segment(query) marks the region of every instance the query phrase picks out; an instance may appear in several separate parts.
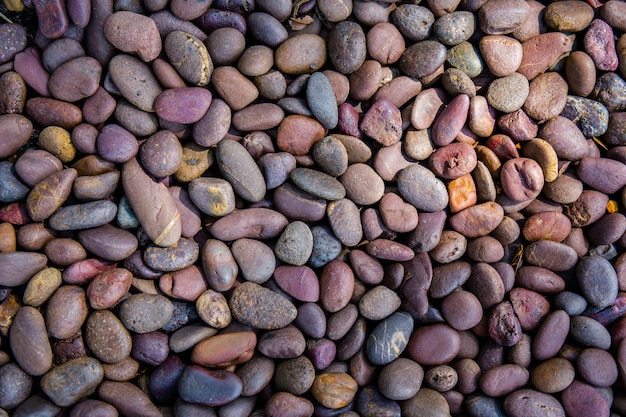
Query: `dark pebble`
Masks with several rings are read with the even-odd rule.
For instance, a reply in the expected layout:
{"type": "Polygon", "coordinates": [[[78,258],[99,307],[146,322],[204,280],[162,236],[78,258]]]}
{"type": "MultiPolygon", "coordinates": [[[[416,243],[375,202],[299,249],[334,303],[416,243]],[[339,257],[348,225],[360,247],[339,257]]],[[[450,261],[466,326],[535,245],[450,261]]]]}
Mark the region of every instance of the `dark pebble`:
{"type": "Polygon", "coordinates": [[[578,263],[576,270],[577,281],[581,289],[582,294],[590,305],[600,308],[606,307],[612,304],[616,299],[618,292],[618,279],[615,270],[609,261],[602,257],[597,255],[593,255],[582,258],[578,263]]]}
{"type": "Polygon", "coordinates": [[[27,195],[30,190],[20,179],[15,170],[14,164],[8,161],[0,161],[0,202],[5,203],[11,203],[22,199],[27,195]]]}
{"type": "Polygon", "coordinates": [[[178,382],[178,391],[181,399],[189,403],[198,404],[214,407],[226,404],[239,397],[242,391],[242,382],[234,373],[224,370],[210,370],[197,365],[189,365],[184,370],[178,382]]]}
{"type": "Polygon", "coordinates": [[[413,330],[414,320],[408,313],[402,312],[397,312],[386,318],[377,325],[367,339],[366,350],[369,361],[375,365],[385,365],[393,361],[399,357],[405,349],[409,339],[413,330]]]}
{"type": "Polygon", "coordinates": [[[385,397],[375,386],[368,386],[361,389],[357,394],[355,400],[357,413],[358,412],[361,417],[377,417],[381,416],[390,417],[401,417],[401,411],[398,403],[385,397]]]}

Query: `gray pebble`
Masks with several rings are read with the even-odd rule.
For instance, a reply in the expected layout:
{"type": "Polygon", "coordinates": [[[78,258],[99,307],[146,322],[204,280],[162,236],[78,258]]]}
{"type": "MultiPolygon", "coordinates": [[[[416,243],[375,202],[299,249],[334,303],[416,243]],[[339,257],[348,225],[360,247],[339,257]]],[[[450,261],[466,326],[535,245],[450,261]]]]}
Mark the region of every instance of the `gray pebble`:
{"type": "Polygon", "coordinates": [[[317,120],[327,129],[332,129],[336,127],[338,123],[338,108],[336,98],[329,80],[322,72],[314,72],[308,80],[307,83],[306,93],[307,103],[311,111],[317,120]]]}

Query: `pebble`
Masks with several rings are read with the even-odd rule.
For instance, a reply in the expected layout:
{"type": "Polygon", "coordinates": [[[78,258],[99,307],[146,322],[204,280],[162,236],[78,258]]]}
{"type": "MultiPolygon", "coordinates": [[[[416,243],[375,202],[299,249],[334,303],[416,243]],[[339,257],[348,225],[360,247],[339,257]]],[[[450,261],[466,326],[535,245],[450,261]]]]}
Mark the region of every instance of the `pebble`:
{"type": "Polygon", "coordinates": [[[73,417],[84,417],[89,415],[89,413],[93,413],[102,417],[114,417],[118,414],[116,409],[111,405],[99,400],[89,399],[80,402],[73,407],[70,415],[73,417]]]}
{"type": "Polygon", "coordinates": [[[319,305],[312,302],[308,302],[301,305],[298,309],[298,314],[294,324],[307,336],[314,338],[321,338],[325,335],[327,326],[326,317],[323,310],[319,305]]]}
{"type": "Polygon", "coordinates": [[[568,90],[568,86],[566,82],[558,73],[552,72],[547,72],[539,75],[530,82],[528,95],[524,103],[523,108],[526,114],[540,123],[542,123],[561,114],[566,104],[568,90]]]}
{"type": "Polygon", "coordinates": [[[529,378],[529,371],[521,366],[514,364],[504,364],[490,369],[481,376],[479,383],[480,389],[486,394],[493,397],[499,397],[507,395],[525,386],[529,378]]]}
{"type": "Polygon", "coordinates": [[[332,409],[338,409],[344,407],[352,402],[357,392],[358,386],[355,380],[348,373],[332,372],[326,372],[316,376],[311,388],[311,392],[314,398],[323,406],[332,409]]]}
{"type": "Polygon", "coordinates": [[[99,62],[95,58],[82,56],[75,58],[61,65],[52,73],[48,82],[48,88],[52,96],[57,99],[69,102],[76,102],[94,95],[98,89],[102,73],[102,68],[99,62]]]}
{"type": "Polygon", "coordinates": [[[151,70],[149,66],[139,59],[129,55],[117,55],[110,60],[109,67],[109,75],[124,98],[141,110],[148,112],[154,112],[153,104],[155,100],[162,91],[158,81],[151,70]]]}
{"type": "Polygon", "coordinates": [[[498,0],[498,1],[485,7],[481,7],[478,11],[478,23],[483,32],[489,35],[503,35],[512,32],[520,26],[524,21],[529,12],[529,8],[528,4],[522,1],[512,0],[498,0]]]}
{"type": "Polygon", "coordinates": [[[384,146],[389,146],[400,141],[402,134],[402,121],[400,111],[392,102],[386,99],[380,99],[375,101],[365,114],[360,124],[361,130],[364,134],[372,138],[384,146]]]}
{"type": "Polygon", "coordinates": [[[130,53],[135,53],[145,62],[153,61],[160,54],[162,46],[160,36],[158,36],[158,30],[154,20],[146,16],[129,11],[119,11],[114,13],[106,19],[104,27],[104,34],[108,41],[114,46],[122,51],[130,53]]]}
{"type": "Polygon", "coordinates": [[[354,163],[349,166],[340,178],[340,182],[344,187],[346,191],[346,196],[352,201],[357,204],[368,205],[374,204],[382,198],[384,193],[384,182],[380,176],[368,165],[361,163],[354,163]]]}
{"type": "Polygon", "coordinates": [[[330,61],[337,70],[343,74],[350,74],[356,71],[365,61],[367,52],[366,47],[366,38],[363,30],[361,26],[355,22],[347,21],[343,21],[336,24],[329,33],[328,44],[328,56],[330,61]]]}
{"type": "Polygon", "coordinates": [[[161,183],[154,182],[142,169],[137,160],[134,158],[124,164],[122,171],[122,185],[133,210],[145,232],[155,244],[165,247],[173,245],[180,239],[181,231],[180,214],[172,197],[166,187],[161,183]]]}
{"type": "Polygon", "coordinates": [[[264,408],[264,412],[268,415],[280,417],[291,415],[302,417],[312,416],[314,412],[314,406],[308,399],[286,392],[278,392],[269,398],[264,408]]]}
{"type": "Polygon", "coordinates": [[[173,88],[162,91],[154,100],[154,109],[158,117],[168,122],[186,124],[191,124],[199,121],[205,114],[209,108],[212,100],[212,96],[211,92],[204,88],[196,87],[182,87],[180,88],[173,88]]]}
{"type": "Polygon", "coordinates": [[[104,376],[104,372],[102,366],[99,361],[93,358],[83,357],[71,360],[54,368],[43,376],[40,383],[43,391],[55,404],[61,407],[67,407],[76,403],[83,397],[93,392],[102,381],[104,376]]]}
{"type": "Polygon", "coordinates": [[[276,368],[274,379],[277,390],[287,392],[296,395],[301,395],[307,392],[313,384],[315,377],[315,370],[310,360],[305,356],[299,356],[299,357],[281,362],[276,368]]]}
{"type": "Polygon", "coordinates": [[[211,227],[210,232],[215,238],[226,241],[233,241],[242,238],[247,238],[266,239],[278,236],[288,224],[286,217],[277,211],[270,209],[258,207],[260,208],[251,208],[235,211],[225,216],[214,223],[211,227]]]}
{"type": "Polygon", "coordinates": [[[235,195],[231,184],[226,180],[219,178],[200,177],[192,180],[189,184],[189,195],[194,205],[204,213],[216,217],[224,216],[232,212],[235,208],[235,195]]]}
{"type": "Polygon", "coordinates": [[[445,62],[447,51],[444,45],[436,41],[430,40],[420,40],[407,48],[398,62],[399,69],[407,75],[414,78],[421,78],[433,74],[445,62]]]}
{"type": "Polygon", "coordinates": [[[186,32],[182,30],[173,30],[166,35],[163,42],[163,48],[171,64],[181,77],[193,85],[200,87],[208,84],[211,78],[214,68],[213,63],[206,47],[201,40],[197,37],[201,32],[197,34],[186,32]]]}
{"type": "Polygon", "coordinates": [[[495,417],[503,417],[506,415],[502,407],[502,403],[499,399],[480,395],[479,394],[475,394],[468,397],[465,402],[465,406],[469,414],[478,416],[481,415],[492,415],[495,417]]]}
{"type": "Polygon", "coordinates": [[[117,205],[107,200],[100,200],[82,204],[65,206],[56,211],[49,219],[49,224],[51,228],[58,231],[71,230],[78,230],[99,227],[109,223],[114,219],[117,213],[117,205]]]}
{"type": "Polygon", "coordinates": [[[400,357],[383,367],[379,375],[378,382],[378,387],[381,393],[387,398],[398,401],[403,400],[407,400],[414,396],[419,390],[421,386],[424,374],[422,367],[417,363],[407,358],[400,357]]]}
{"type": "Polygon", "coordinates": [[[307,266],[303,265],[299,266],[285,265],[279,265],[274,271],[274,279],[279,287],[292,297],[304,302],[314,302],[318,301],[320,292],[318,278],[314,270],[307,266]]]}
{"type": "Polygon", "coordinates": [[[259,352],[268,357],[276,359],[293,359],[303,354],[306,349],[306,341],[302,332],[293,325],[288,325],[286,327],[268,332],[259,339],[258,348],[259,352]]]}
{"type": "Polygon", "coordinates": [[[325,135],[324,127],[316,120],[306,116],[298,115],[288,115],[282,121],[278,127],[276,142],[278,148],[282,151],[290,153],[295,156],[304,155],[308,153],[314,144],[322,139],[325,135]]]}
{"type": "Polygon", "coordinates": [[[572,417],[585,416],[607,416],[610,414],[609,405],[600,392],[599,392],[592,386],[579,381],[574,381],[570,386],[563,391],[561,396],[563,407],[567,415],[572,417]]]}
{"type": "Polygon", "coordinates": [[[550,395],[526,388],[515,391],[506,397],[503,404],[504,411],[509,415],[515,417],[529,416],[530,417],[536,417],[544,415],[549,412],[556,417],[564,417],[565,413],[564,409],[557,399],[550,395]]]}
{"type": "Polygon", "coordinates": [[[450,64],[453,67],[463,72],[470,78],[475,78],[484,70],[484,63],[478,48],[477,48],[466,40],[448,50],[446,58],[446,62],[450,64]]]}
{"type": "Polygon", "coordinates": [[[57,288],[59,288],[63,281],[61,271],[55,268],[48,267],[50,268],[45,268],[33,275],[27,283],[23,298],[24,304],[35,307],[39,307],[50,298],[57,288]]]}
{"type": "Polygon", "coordinates": [[[398,403],[383,396],[375,386],[368,386],[359,391],[356,397],[356,408],[361,416],[366,417],[371,417],[382,413],[389,416],[400,416],[400,407],[398,403]]]}
{"type": "Polygon", "coordinates": [[[613,31],[610,25],[605,21],[598,19],[594,19],[589,26],[583,39],[584,48],[594,62],[597,69],[604,71],[615,71],[618,66],[618,58],[616,52],[613,31]]]}
{"type": "Polygon", "coordinates": [[[334,93],[330,82],[324,73],[320,72],[314,72],[308,80],[306,89],[307,103],[315,118],[327,129],[332,129],[336,127],[338,123],[338,108],[334,93]]]}
{"type": "Polygon", "coordinates": [[[246,330],[245,332],[235,332],[216,335],[205,339],[196,344],[193,349],[191,359],[194,364],[200,365],[206,367],[217,367],[222,368],[247,362],[251,358],[257,343],[257,339],[255,334],[246,330]]]}
{"type": "Polygon", "coordinates": [[[295,36],[287,39],[279,45],[275,53],[275,64],[279,70],[286,74],[295,75],[305,73],[311,73],[322,68],[326,60],[326,44],[320,36],[312,34],[299,34],[295,36]]]}
{"type": "Polygon", "coordinates": [[[102,400],[112,405],[118,410],[120,414],[130,417],[137,417],[141,416],[152,417],[157,417],[163,414],[158,409],[151,401],[149,397],[141,389],[129,382],[104,381],[98,388],[98,394],[102,400]]]}
{"type": "Polygon", "coordinates": [[[304,191],[312,195],[326,200],[335,201],[344,198],[346,194],[346,190],[341,182],[327,174],[319,171],[308,168],[296,168],[290,172],[289,177],[293,182],[297,186],[304,191]]]}
{"type": "Polygon", "coordinates": [[[320,267],[325,265],[333,259],[337,257],[341,251],[341,241],[334,235],[329,227],[325,226],[313,226],[311,230],[313,237],[313,249],[309,261],[310,267],[320,267]]]}
{"type": "Polygon", "coordinates": [[[538,365],[530,374],[530,382],[536,390],[546,393],[551,394],[563,391],[566,388],[574,381],[575,373],[574,367],[568,360],[561,358],[552,358],[538,365]]]}
{"type": "Polygon", "coordinates": [[[130,356],[132,345],[131,336],[122,323],[115,315],[108,310],[100,310],[91,313],[86,322],[85,339],[90,350],[99,360],[105,363],[117,363],[130,356]]]}
{"type": "Polygon", "coordinates": [[[142,294],[134,294],[127,298],[120,307],[120,319],[126,328],[136,333],[142,334],[152,332],[164,326],[172,317],[174,307],[171,301],[165,297],[160,295],[142,294]]]}
{"type": "Polygon", "coordinates": [[[25,49],[27,45],[27,34],[23,25],[15,23],[10,23],[8,24],[3,24],[0,28],[0,39],[2,39],[2,49],[0,49],[0,63],[3,64],[12,60],[15,56],[17,54],[25,49]]]}
{"type": "Polygon", "coordinates": [[[268,280],[275,271],[276,265],[276,261],[275,256],[270,247],[261,241],[243,238],[232,243],[231,250],[233,256],[237,262],[240,271],[246,280],[260,284],[268,280]]]}
{"type": "Polygon", "coordinates": [[[576,123],[585,137],[600,136],[607,132],[610,120],[608,111],[604,105],[597,101],[585,98],[568,95],[566,101],[565,106],[561,114],[576,123]]]}
{"type": "Polygon", "coordinates": [[[585,347],[591,347],[605,350],[609,349],[611,342],[611,338],[607,329],[600,323],[592,318],[583,316],[576,316],[571,318],[570,329],[570,336],[579,344],[585,347]]]}
{"type": "Polygon", "coordinates": [[[430,171],[426,168],[417,164],[413,164],[401,170],[398,176],[398,189],[402,197],[418,209],[430,212],[435,212],[441,210],[447,206],[448,202],[448,195],[444,184],[430,171]]]}
{"type": "Polygon", "coordinates": [[[182,238],[175,244],[166,248],[153,245],[148,246],[144,251],[143,257],[147,266],[154,270],[169,272],[177,271],[192,265],[197,261],[199,254],[199,248],[197,243],[189,239],[182,238]]]}
{"type": "Polygon", "coordinates": [[[91,229],[86,229],[78,232],[78,240],[86,250],[101,258],[111,261],[119,261],[127,258],[137,249],[138,243],[137,239],[133,234],[126,230],[112,226],[110,223],[99,227],[91,229]]]}
{"type": "Polygon", "coordinates": [[[431,366],[444,364],[449,362],[457,355],[460,350],[461,339],[457,331],[445,324],[433,324],[426,326],[418,327],[412,334],[407,346],[407,352],[409,357],[421,365],[431,366]]]}
{"type": "Polygon", "coordinates": [[[413,330],[414,322],[411,316],[404,312],[396,312],[382,320],[374,329],[368,337],[366,344],[366,351],[368,360],[375,365],[386,365],[394,361],[403,353],[407,346],[413,330]]]}
{"type": "Polygon", "coordinates": [[[587,348],[580,353],[576,361],[576,368],[578,372],[586,382],[596,387],[608,387],[614,384],[618,378],[618,370],[615,360],[609,352],[595,348],[587,348]]]}
{"type": "Polygon", "coordinates": [[[491,73],[497,77],[505,77],[514,73],[521,63],[523,54],[522,45],[519,41],[512,37],[501,35],[492,35],[490,36],[484,36],[479,42],[480,51],[486,65],[491,73]]]}
{"type": "Polygon", "coordinates": [[[33,307],[27,306],[20,308],[13,318],[9,336],[10,347],[14,358],[19,366],[27,373],[32,376],[40,376],[46,373],[52,366],[52,361],[53,357],[50,344],[48,340],[44,319],[40,312],[33,307]]]}
{"type": "Polygon", "coordinates": [[[558,3],[552,4],[545,8],[544,18],[548,26],[560,32],[579,32],[587,28],[592,22],[594,15],[594,10],[588,3],[580,3],[573,1],[566,0],[558,3]]]}
{"type": "Polygon", "coordinates": [[[428,415],[434,417],[442,417],[450,415],[450,407],[444,396],[435,390],[428,388],[423,388],[418,391],[418,393],[410,399],[401,403],[401,407],[402,415],[409,417],[417,417],[421,415],[428,415]]]}
{"type": "Polygon", "coordinates": [[[511,113],[521,108],[524,104],[529,94],[529,82],[520,72],[515,72],[509,75],[499,78],[493,81],[488,87],[486,97],[490,106],[504,113],[511,113]]]}
{"type": "Polygon", "coordinates": [[[436,20],[432,28],[433,32],[439,41],[446,45],[454,46],[468,40],[474,32],[474,17],[471,12],[463,11],[457,11],[443,15],[436,20]]]}
{"type": "Polygon", "coordinates": [[[335,259],[326,264],[323,269],[320,276],[320,300],[324,309],[331,314],[339,311],[348,305],[353,294],[355,281],[352,269],[345,263],[339,260],[335,259]]]}
{"type": "Polygon", "coordinates": [[[0,178],[1,182],[0,191],[0,201],[4,203],[10,203],[18,201],[24,198],[29,193],[30,189],[21,181],[16,172],[14,164],[8,161],[2,161],[0,164],[0,178]]]}
{"type": "Polygon", "coordinates": [[[3,393],[3,397],[0,401],[0,407],[6,410],[13,409],[26,400],[30,396],[33,384],[32,378],[15,363],[5,363],[0,369],[0,388],[3,393]]]}
{"type": "Polygon", "coordinates": [[[252,282],[245,282],[236,287],[230,299],[229,304],[233,317],[244,325],[249,325],[257,328],[269,330],[283,328],[293,321],[297,315],[297,311],[295,306],[283,296],[273,291],[252,282]]]}
{"type": "Polygon", "coordinates": [[[614,269],[610,262],[601,256],[594,255],[587,257],[583,257],[578,264],[576,268],[576,275],[582,294],[590,305],[600,308],[609,307],[615,300],[618,293],[618,280],[614,269]]]}

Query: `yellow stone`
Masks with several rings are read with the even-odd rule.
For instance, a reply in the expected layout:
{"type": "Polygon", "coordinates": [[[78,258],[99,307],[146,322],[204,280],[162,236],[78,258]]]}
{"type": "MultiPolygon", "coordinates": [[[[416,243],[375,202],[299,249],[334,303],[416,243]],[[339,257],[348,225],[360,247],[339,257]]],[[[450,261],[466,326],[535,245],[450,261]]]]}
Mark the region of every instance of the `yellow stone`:
{"type": "Polygon", "coordinates": [[[193,142],[189,142],[183,145],[183,153],[182,162],[174,177],[179,181],[185,183],[200,177],[204,172],[210,168],[214,161],[214,152],[212,148],[205,148],[193,142]]]}
{"type": "Polygon", "coordinates": [[[316,376],[313,384],[311,390],[313,396],[322,406],[332,409],[338,409],[346,406],[352,402],[358,389],[358,384],[351,376],[346,373],[338,372],[328,372],[316,376]]]}
{"type": "Polygon", "coordinates": [[[477,203],[477,194],[475,184],[470,173],[465,175],[453,180],[448,183],[449,205],[452,213],[456,213],[477,203]]]}
{"type": "Polygon", "coordinates": [[[34,307],[38,307],[45,303],[60,286],[62,283],[62,274],[60,270],[51,267],[42,270],[32,277],[26,287],[23,298],[24,304],[34,307]]]}
{"type": "Polygon", "coordinates": [[[23,1],[21,0],[2,0],[3,3],[7,10],[14,12],[19,12],[23,11],[25,7],[23,1]]]}
{"type": "Polygon", "coordinates": [[[71,141],[71,134],[66,130],[57,126],[47,126],[40,132],[38,142],[40,147],[46,150],[60,159],[64,163],[68,163],[74,160],[76,153],[76,149],[71,141]]]}
{"type": "Polygon", "coordinates": [[[16,251],[16,234],[15,229],[11,223],[5,222],[0,224],[0,252],[11,252],[16,251]]]}

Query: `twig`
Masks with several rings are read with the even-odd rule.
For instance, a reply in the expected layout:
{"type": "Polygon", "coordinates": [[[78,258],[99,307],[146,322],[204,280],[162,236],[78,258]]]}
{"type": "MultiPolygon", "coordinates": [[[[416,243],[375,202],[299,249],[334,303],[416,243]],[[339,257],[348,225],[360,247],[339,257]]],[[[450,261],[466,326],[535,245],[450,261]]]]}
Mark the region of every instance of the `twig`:
{"type": "Polygon", "coordinates": [[[0,13],[0,18],[7,22],[8,23],[13,23],[10,19],[1,12],[0,13]]]}

